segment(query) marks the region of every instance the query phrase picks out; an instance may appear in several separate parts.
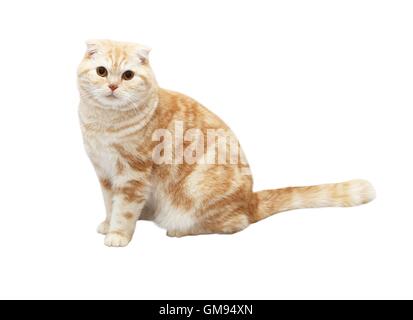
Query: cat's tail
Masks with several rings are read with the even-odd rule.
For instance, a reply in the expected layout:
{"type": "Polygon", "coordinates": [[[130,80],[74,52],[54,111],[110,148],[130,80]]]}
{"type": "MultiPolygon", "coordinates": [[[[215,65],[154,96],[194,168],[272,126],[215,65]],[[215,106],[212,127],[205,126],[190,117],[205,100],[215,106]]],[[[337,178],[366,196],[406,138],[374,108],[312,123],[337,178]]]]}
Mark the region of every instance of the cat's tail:
{"type": "Polygon", "coordinates": [[[313,186],[297,187],[291,187],[279,189],[267,190],[254,193],[254,200],[252,204],[251,217],[252,222],[256,222],[279,212],[296,209],[305,208],[334,207],[344,207],[355,206],[370,202],[375,198],[375,191],[373,186],[366,180],[352,180],[346,182],[331,184],[325,184],[313,186]]]}

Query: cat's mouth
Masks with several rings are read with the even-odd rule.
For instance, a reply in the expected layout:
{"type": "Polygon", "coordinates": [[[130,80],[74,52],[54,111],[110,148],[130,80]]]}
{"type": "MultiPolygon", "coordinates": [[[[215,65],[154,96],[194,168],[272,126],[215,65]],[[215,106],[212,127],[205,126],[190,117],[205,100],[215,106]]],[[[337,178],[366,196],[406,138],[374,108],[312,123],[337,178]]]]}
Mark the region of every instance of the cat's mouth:
{"type": "Polygon", "coordinates": [[[117,99],[117,97],[112,93],[108,95],[107,94],[106,98],[111,99],[117,99]]]}

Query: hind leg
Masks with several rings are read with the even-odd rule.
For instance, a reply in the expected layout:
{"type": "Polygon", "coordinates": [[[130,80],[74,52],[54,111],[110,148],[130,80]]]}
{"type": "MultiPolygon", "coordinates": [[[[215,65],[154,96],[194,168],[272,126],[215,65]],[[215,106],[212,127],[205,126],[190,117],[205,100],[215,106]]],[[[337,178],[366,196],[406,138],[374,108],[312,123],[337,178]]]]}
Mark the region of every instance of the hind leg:
{"type": "Polygon", "coordinates": [[[205,230],[207,230],[211,233],[224,234],[233,234],[243,230],[249,226],[250,222],[247,213],[242,212],[240,213],[233,213],[220,215],[215,218],[211,218],[203,223],[205,230]]]}
{"type": "Polygon", "coordinates": [[[217,202],[211,206],[207,210],[204,214],[201,223],[202,228],[210,233],[225,234],[232,234],[243,230],[251,224],[248,204],[243,193],[237,193],[231,197],[230,200],[226,199],[217,202]]]}
{"type": "Polygon", "coordinates": [[[233,234],[243,230],[250,224],[250,222],[247,214],[243,213],[236,213],[232,212],[234,213],[224,214],[224,213],[210,217],[202,221],[195,227],[188,230],[167,230],[167,236],[172,237],[179,237],[199,235],[214,234],[233,234]]]}
{"type": "Polygon", "coordinates": [[[167,234],[168,237],[174,237],[179,238],[187,236],[191,236],[205,234],[194,230],[183,231],[179,230],[168,230],[166,234],[167,234]]]}

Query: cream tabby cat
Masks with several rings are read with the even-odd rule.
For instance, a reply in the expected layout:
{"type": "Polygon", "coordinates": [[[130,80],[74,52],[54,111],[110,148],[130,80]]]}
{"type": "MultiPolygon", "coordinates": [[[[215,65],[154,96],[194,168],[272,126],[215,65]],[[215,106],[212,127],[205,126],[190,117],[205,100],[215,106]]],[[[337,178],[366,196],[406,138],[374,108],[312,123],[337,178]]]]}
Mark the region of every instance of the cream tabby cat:
{"type": "Polygon", "coordinates": [[[98,232],[105,234],[105,245],[117,247],[126,246],[132,238],[137,220],[142,219],[151,220],[167,230],[167,235],[176,237],[213,233],[230,234],[243,230],[249,225],[278,212],[300,208],[359,205],[371,201],[375,196],[374,188],[367,181],[355,180],[342,183],[303,187],[294,187],[256,192],[252,192],[252,178],[248,173],[248,165],[240,152],[236,154],[237,139],[220,119],[194,100],[182,94],[162,89],[158,86],[148,60],[149,49],[142,45],[104,40],[96,40],[87,42],[87,52],[78,69],[78,80],[81,100],[79,110],[80,121],[86,150],[95,168],[102,188],[106,209],[106,219],[98,226],[98,232]],[[206,138],[210,130],[217,130],[219,142],[206,138]],[[159,149],[161,144],[165,147],[163,151],[159,149]]]}

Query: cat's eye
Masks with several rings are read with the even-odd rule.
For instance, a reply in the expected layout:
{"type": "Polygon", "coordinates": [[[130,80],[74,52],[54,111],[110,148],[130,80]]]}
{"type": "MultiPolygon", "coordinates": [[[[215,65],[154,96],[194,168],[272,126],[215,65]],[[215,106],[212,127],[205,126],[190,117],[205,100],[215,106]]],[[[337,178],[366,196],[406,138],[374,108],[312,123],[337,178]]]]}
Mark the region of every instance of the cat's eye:
{"type": "Polygon", "coordinates": [[[127,80],[131,80],[134,76],[134,72],[130,70],[125,71],[122,75],[122,79],[127,80]]]}
{"type": "Polygon", "coordinates": [[[98,75],[102,77],[106,77],[108,73],[107,69],[105,68],[106,67],[100,66],[96,68],[96,71],[98,75]]]}

